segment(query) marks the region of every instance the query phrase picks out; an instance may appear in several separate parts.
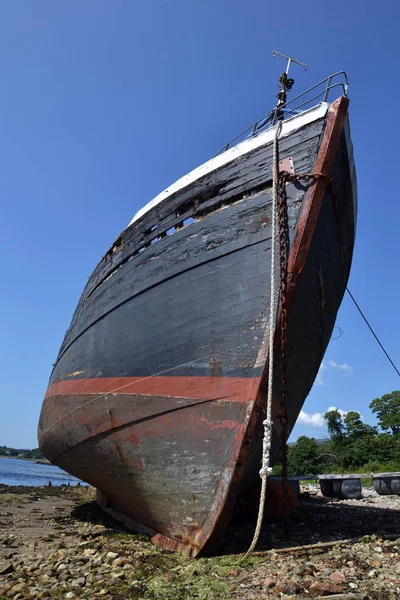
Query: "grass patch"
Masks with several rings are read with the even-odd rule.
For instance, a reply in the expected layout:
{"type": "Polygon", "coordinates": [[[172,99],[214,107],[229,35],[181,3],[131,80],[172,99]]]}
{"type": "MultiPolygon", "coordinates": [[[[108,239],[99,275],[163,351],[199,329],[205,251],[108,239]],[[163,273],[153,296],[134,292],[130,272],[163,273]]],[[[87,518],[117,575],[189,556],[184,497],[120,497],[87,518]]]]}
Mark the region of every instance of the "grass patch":
{"type": "Polygon", "coordinates": [[[253,556],[243,559],[237,555],[227,555],[208,558],[193,559],[170,552],[157,549],[148,542],[139,541],[137,537],[118,533],[119,547],[110,544],[110,549],[133,558],[133,567],[131,574],[127,574],[128,580],[122,581],[116,581],[110,589],[110,593],[116,598],[123,597],[130,600],[228,600],[230,587],[237,581],[238,575],[245,572],[255,564],[264,561],[263,557],[253,556]]]}

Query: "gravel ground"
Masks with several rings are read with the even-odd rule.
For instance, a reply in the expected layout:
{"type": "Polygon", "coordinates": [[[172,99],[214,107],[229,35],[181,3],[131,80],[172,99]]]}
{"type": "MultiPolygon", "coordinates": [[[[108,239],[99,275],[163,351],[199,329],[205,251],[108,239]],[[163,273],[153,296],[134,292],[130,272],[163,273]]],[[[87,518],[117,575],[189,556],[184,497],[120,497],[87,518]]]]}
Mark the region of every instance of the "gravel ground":
{"type": "Polygon", "coordinates": [[[94,502],[94,489],[81,487],[52,487],[33,488],[0,486],[0,597],[21,600],[38,598],[79,600],[89,598],[120,599],[202,600],[215,599],[254,600],[274,598],[316,598],[327,597],[333,600],[400,600],[400,496],[379,497],[372,489],[364,489],[363,499],[342,501],[324,499],[312,485],[303,491],[296,514],[292,516],[286,527],[279,523],[266,523],[261,534],[258,552],[248,558],[242,558],[254,531],[254,523],[240,510],[230,527],[221,555],[213,558],[193,560],[155,548],[147,537],[129,533],[106,516],[94,502]]]}

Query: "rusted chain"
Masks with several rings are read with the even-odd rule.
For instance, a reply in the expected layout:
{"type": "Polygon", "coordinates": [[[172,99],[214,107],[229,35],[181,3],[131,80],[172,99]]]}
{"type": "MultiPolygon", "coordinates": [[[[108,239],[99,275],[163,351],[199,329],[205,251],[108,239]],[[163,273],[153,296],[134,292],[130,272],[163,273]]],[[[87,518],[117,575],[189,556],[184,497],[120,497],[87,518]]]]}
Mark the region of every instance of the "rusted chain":
{"type": "Polygon", "coordinates": [[[287,181],[305,181],[314,183],[319,180],[324,180],[332,185],[332,179],[324,174],[320,173],[293,174],[283,170],[279,175],[278,186],[278,211],[279,233],[280,271],[280,293],[279,297],[280,313],[279,323],[280,337],[281,363],[281,379],[280,412],[278,416],[281,426],[282,468],[282,480],[283,514],[285,526],[288,515],[288,484],[287,461],[288,421],[287,410],[287,380],[286,376],[287,366],[287,305],[288,289],[287,285],[288,279],[288,261],[290,241],[289,238],[286,184],[287,181]]]}
{"type": "Polygon", "coordinates": [[[280,182],[283,186],[285,182],[290,181],[302,181],[300,180],[315,182],[319,180],[324,180],[332,185],[332,178],[325,174],[319,172],[315,173],[295,174],[291,173],[287,171],[280,171],[280,182]]]}
{"type": "Polygon", "coordinates": [[[287,527],[288,505],[287,452],[288,426],[286,393],[287,339],[287,279],[288,271],[289,237],[287,203],[285,182],[291,180],[305,180],[330,179],[321,173],[297,175],[278,170],[278,140],[281,126],[279,121],[275,132],[273,157],[273,183],[271,263],[270,304],[270,329],[267,413],[266,418],[263,422],[264,427],[262,467],[260,473],[262,483],[259,508],[255,532],[251,543],[245,557],[254,551],[261,531],[266,495],[267,475],[270,470],[269,465],[272,434],[272,416],[271,412],[272,402],[273,372],[274,362],[273,358],[275,311],[275,274],[274,261],[275,251],[275,215],[277,211],[280,260],[280,282],[279,301],[280,307],[279,320],[281,347],[281,380],[280,413],[278,417],[281,423],[282,467],[283,509],[285,528],[287,527]]]}
{"type": "Polygon", "coordinates": [[[285,524],[288,514],[287,446],[288,432],[287,404],[286,400],[287,340],[287,273],[289,242],[288,229],[287,196],[286,198],[285,178],[281,172],[279,177],[278,192],[278,212],[279,234],[280,274],[280,282],[279,303],[280,307],[279,318],[281,361],[281,382],[280,405],[280,413],[279,418],[281,426],[282,468],[282,482],[283,512],[284,522],[285,524]]]}

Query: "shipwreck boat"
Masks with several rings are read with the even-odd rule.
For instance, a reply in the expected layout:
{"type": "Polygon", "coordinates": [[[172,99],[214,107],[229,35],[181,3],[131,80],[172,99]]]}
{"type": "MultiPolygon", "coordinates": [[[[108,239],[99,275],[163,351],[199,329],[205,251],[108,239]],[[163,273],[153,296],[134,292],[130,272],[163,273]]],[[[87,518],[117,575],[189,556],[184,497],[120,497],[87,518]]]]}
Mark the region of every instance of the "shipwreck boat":
{"type": "MultiPolygon", "coordinates": [[[[99,489],[98,500],[104,509],[138,531],[151,534],[156,545],[196,556],[217,550],[238,500],[259,477],[266,399],[268,358],[267,339],[271,326],[278,340],[278,324],[269,322],[272,178],[274,134],[280,121],[279,150],[280,168],[294,174],[315,174],[304,181],[291,179],[286,184],[289,241],[287,315],[287,410],[290,431],[311,388],[327,347],[349,276],[355,235],[356,213],[356,180],[348,117],[347,76],[338,72],[289,102],[284,102],[221,150],[217,155],[170,186],[136,214],[126,229],[116,239],[87,282],[57,357],[43,404],[38,431],[40,449],[51,462],[99,489]],[[328,97],[336,92],[342,94],[331,103],[328,97]]],[[[274,373],[272,414],[273,426],[272,461],[280,453],[280,366],[274,373]]],[[[279,344],[275,359],[279,366],[279,344]]]]}

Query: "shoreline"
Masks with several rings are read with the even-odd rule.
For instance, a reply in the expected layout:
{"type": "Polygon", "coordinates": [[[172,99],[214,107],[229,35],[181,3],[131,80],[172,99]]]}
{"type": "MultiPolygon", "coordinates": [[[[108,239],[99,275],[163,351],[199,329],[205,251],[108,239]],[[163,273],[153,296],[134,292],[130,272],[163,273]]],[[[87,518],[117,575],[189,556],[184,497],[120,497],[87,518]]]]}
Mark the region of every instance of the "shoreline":
{"type": "Polygon", "coordinates": [[[94,502],[95,490],[88,486],[9,486],[2,484],[0,488],[0,599],[31,600],[38,598],[77,600],[92,598],[138,600],[236,600],[328,598],[334,594],[342,594],[341,599],[364,600],[394,600],[400,597],[400,496],[379,496],[369,488],[362,500],[339,501],[322,498],[311,486],[304,488],[297,512],[290,518],[288,535],[280,522],[264,523],[256,555],[243,559],[254,530],[254,521],[242,512],[238,513],[230,527],[220,556],[201,559],[190,559],[156,548],[147,536],[133,534],[107,516],[94,502]]]}
{"type": "Polygon", "coordinates": [[[23,461],[29,462],[33,462],[39,464],[47,465],[56,467],[56,465],[55,465],[46,459],[42,459],[26,458],[15,456],[10,456],[0,455],[0,459],[2,458],[7,459],[23,461]]]}
{"type": "Polygon", "coordinates": [[[28,459],[13,457],[2,457],[5,459],[0,461],[0,485],[23,486],[31,487],[52,485],[53,486],[59,486],[63,484],[70,485],[87,485],[87,483],[82,481],[61,469],[56,465],[36,459],[28,459]]]}

